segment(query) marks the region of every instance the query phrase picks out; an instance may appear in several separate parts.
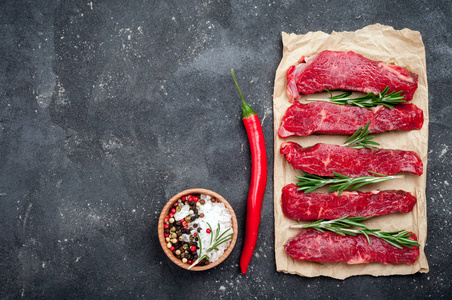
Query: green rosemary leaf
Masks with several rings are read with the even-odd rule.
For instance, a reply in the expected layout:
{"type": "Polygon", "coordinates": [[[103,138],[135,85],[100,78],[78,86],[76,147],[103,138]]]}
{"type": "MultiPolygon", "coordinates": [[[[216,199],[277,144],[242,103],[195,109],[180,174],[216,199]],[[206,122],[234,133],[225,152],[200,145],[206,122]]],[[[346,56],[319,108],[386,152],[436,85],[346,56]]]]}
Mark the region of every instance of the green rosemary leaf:
{"type": "Polygon", "coordinates": [[[359,223],[363,220],[360,220],[356,221],[350,221],[349,220],[348,225],[352,226],[363,227],[365,226],[361,223],[359,223]]]}
{"type": "MultiPolygon", "coordinates": [[[[211,226],[207,221],[207,224],[211,232],[213,233],[213,231],[211,226]]],[[[213,236],[213,234],[211,234],[210,244],[212,244],[213,236]]],[[[200,238],[199,239],[200,241],[200,238]]]]}
{"type": "Polygon", "coordinates": [[[339,179],[349,179],[349,177],[345,175],[339,174],[341,173],[333,172],[334,177],[338,178],[339,179]]]}
{"type": "Polygon", "coordinates": [[[367,233],[364,231],[361,232],[366,236],[366,238],[369,244],[372,242],[370,242],[370,238],[368,234],[369,233],[367,233]]]}
{"type": "Polygon", "coordinates": [[[356,139],[356,137],[357,137],[361,135],[362,127],[359,127],[353,134],[352,136],[345,141],[344,145],[352,144],[350,143],[356,139]]]}
{"type": "Polygon", "coordinates": [[[385,177],[386,175],[372,171],[367,171],[370,173],[378,176],[385,177]]]}
{"type": "MultiPolygon", "coordinates": [[[[389,239],[384,239],[385,241],[394,246],[400,249],[404,248],[397,243],[389,239]]],[[[405,246],[411,248],[411,246],[409,245],[405,246]]]]}
{"type": "Polygon", "coordinates": [[[349,189],[352,191],[354,191],[367,184],[367,182],[362,182],[364,183],[357,184],[351,188],[349,189]]]}

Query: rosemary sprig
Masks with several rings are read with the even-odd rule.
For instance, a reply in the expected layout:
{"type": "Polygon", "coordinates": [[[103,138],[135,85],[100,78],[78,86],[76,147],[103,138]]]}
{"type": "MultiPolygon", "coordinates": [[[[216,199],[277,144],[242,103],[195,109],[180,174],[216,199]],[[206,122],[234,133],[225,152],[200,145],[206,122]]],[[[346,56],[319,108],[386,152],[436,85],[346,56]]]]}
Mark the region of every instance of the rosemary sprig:
{"type": "Polygon", "coordinates": [[[365,176],[352,178],[335,172],[333,172],[334,176],[330,177],[324,177],[304,172],[304,176],[295,176],[299,181],[295,184],[299,187],[298,190],[300,191],[304,191],[304,193],[308,193],[326,185],[330,185],[328,193],[339,191],[338,196],[340,196],[343,191],[347,189],[351,191],[355,190],[367,184],[383,182],[389,180],[397,178],[401,178],[404,176],[391,176],[380,174],[375,172],[369,171],[369,173],[379,176],[378,177],[372,176],[365,176]]]}
{"type": "Polygon", "coordinates": [[[387,107],[392,109],[395,105],[401,103],[406,102],[403,95],[401,95],[402,91],[388,93],[389,89],[388,85],[384,90],[376,95],[371,92],[364,96],[355,98],[349,97],[353,92],[346,92],[342,94],[334,96],[332,94],[329,90],[325,90],[331,95],[328,99],[305,99],[311,101],[324,101],[342,105],[357,106],[370,109],[371,108],[379,105],[383,105],[387,107]]]}
{"type": "Polygon", "coordinates": [[[367,122],[366,127],[365,125],[364,130],[361,126],[350,138],[348,138],[342,146],[346,146],[352,148],[358,149],[367,148],[374,150],[378,150],[378,149],[370,145],[374,145],[379,146],[380,144],[376,142],[370,140],[374,138],[376,136],[368,136],[369,132],[368,127],[369,129],[370,122],[367,122]]]}
{"type": "Polygon", "coordinates": [[[303,225],[291,225],[291,228],[313,228],[322,232],[326,230],[345,236],[346,235],[355,236],[358,234],[364,234],[366,237],[368,242],[370,243],[370,235],[380,238],[392,245],[400,249],[404,246],[410,248],[413,246],[421,246],[415,241],[408,238],[413,234],[405,230],[401,230],[392,232],[383,232],[378,229],[369,229],[363,224],[361,222],[372,217],[350,217],[346,216],[341,218],[332,220],[319,220],[309,224],[303,225]],[[352,226],[358,227],[360,229],[351,229],[352,226]]]}
{"type": "Polygon", "coordinates": [[[229,228],[220,235],[220,225],[218,222],[218,226],[215,232],[215,234],[211,226],[208,222],[207,224],[211,231],[211,241],[209,246],[203,255],[203,251],[201,239],[200,235],[198,238],[199,246],[199,254],[198,258],[193,264],[188,267],[188,271],[189,270],[200,262],[205,258],[209,259],[207,254],[213,251],[214,250],[219,251],[218,246],[219,246],[224,243],[230,241],[232,238],[233,233],[231,233],[227,234],[227,232],[232,229],[230,228],[229,228]]]}

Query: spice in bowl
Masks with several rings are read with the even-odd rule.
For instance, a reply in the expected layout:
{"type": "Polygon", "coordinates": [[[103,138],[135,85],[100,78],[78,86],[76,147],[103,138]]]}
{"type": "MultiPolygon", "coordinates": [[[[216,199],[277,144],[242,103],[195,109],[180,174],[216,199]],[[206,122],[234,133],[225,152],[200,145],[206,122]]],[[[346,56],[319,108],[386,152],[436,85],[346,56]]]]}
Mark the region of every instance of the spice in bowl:
{"type": "Polygon", "coordinates": [[[178,264],[182,263],[182,267],[190,269],[196,266],[205,268],[209,265],[219,260],[231,244],[235,242],[234,228],[233,223],[235,219],[231,215],[232,209],[225,206],[225,200],[219,201],[213,196],[203,193],[192,192],[177,198],[171,205],[170,209],[163,219],[163,235],[166,243],[166,247],[179,262],[178,264]]]}

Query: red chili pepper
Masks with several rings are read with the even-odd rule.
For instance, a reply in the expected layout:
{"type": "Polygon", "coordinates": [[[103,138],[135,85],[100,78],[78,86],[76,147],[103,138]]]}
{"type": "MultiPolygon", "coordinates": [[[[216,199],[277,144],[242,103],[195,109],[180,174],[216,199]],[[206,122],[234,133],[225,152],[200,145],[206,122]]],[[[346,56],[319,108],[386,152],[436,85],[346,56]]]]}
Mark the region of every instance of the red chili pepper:
{"type": "Polygon", "coordinates": [[[245,236],[244,243],[240,260],[240,264],[242,273],[246,273],[255,248],[258,236],[258,232],[261,216],[262,203],[267,181],[267,159],[263,131],[258,116],[250,106],[245,102],[242,94],[235,77],[233,69],[231,70],[232,76],[242,101],[242,119],[246,129],[250,147],[252,164],[251,173],[251,178],[247,201],[247,210],[245,236]]]}

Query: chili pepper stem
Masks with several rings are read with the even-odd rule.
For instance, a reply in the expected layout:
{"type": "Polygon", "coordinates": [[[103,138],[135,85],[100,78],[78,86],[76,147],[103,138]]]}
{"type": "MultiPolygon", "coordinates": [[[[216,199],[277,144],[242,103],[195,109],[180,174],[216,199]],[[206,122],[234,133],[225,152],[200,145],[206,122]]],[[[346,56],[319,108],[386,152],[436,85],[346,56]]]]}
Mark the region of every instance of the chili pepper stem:
{"type": "Polygon", "coordinates": [[[242,103],[242,119],[245,119],[258,114],[256,114],[256,113],[245,101],[239,86],[236,79],[233,68],[232,70],[231,68],[231,73],[235,84],[241,99],[242,103]]]}

